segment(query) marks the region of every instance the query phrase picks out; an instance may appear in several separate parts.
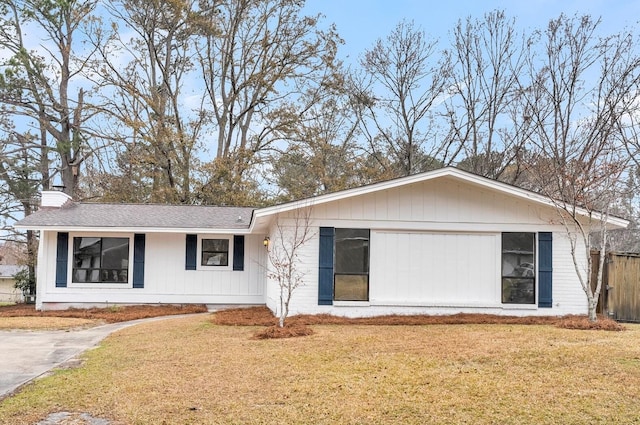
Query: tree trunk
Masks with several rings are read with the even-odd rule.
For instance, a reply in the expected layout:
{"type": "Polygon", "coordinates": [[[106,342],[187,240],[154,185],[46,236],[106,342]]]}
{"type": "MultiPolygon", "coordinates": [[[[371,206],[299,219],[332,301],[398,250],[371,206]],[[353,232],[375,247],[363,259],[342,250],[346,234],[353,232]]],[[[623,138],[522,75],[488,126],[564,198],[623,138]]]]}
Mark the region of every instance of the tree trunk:
{"type": "Polygon", "coordinates": [[[598,298],[591,298],[588,303],[588,317],[590,322],[596,322],[597,320],[597,312],[598,298]]]}

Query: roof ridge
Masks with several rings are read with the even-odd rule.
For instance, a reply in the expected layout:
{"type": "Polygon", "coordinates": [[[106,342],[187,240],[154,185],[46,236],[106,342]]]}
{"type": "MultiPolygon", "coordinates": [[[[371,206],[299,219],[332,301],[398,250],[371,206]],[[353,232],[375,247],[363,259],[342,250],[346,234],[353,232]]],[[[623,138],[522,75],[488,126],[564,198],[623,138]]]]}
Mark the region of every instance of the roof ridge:
{"type": "Polygon", "coordinates": [[[99,205],[103,206],[107,205],[118,206],[133,206],[140,207],[138,206],[171,207],[193,207],[202,208],[206,207],[215,208],[225,208],[232,209],[230,208],[250,209],[254,210],[259,208],[252,206],[237,206],[215,205],[189,204],[174,204],[152,203],[138,203],[128,202],[124,203],[110,202],[84,202],[74,202],[75,205],[99,205]]]}

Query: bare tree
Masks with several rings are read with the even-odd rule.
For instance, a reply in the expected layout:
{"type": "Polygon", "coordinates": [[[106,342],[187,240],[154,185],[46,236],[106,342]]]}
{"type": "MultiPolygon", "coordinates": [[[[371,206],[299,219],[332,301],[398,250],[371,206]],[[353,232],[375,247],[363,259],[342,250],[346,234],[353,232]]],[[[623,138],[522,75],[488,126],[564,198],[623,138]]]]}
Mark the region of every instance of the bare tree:
{"type": "Polygon", "coordinates": [[[362,122],[364,134],[372,154],[376,156],[382,166],[386,165],[384,157],[389,156],[392,160],[395,176],[412,174],[430,168],[428,140],[433,136],[431,114],[444,92],[449,72],[449,58],[436,51],[437,41],[429,39],[424,30],[416,27],[413,22],[401,21],[385,39],[378,39],[372,48],[364,53],[360,63],[366,75],[356,79],[354,98],[359,100],[362,106],[362,122]]]}
{"type": "MultiPolygon", "coordinates": [[[[288,143],[284,149],[277,149],[272,161],[273,167],[269,172],[274,178],[279,190],[279,200],[284,201],[306,198],[320,194],[333,192],[370,182],[362,177],[362,150],[358,143],[359,125],[354,113],[353,103],[344,85],[344,80],[341,75],[329,86],[324,88],[321,99],[302,101],[309,106],[287,133],[288,143]]],[[[320,97],[314,92],[304,96],[320,97]]]]}
{"type": "Polygon", "coordinates": [[[319,97],[308,93],[320,93],[331,80],[337,64],[335,57],[339,40],[332,25],[326,31],[319,28],[320,16],[303,16],[303,2],[296,0],[229,0],[217,1],[207,0],[201,2],[199,19],[202,35],[198,51],[200,63],[215,125],[216,137],[215,160],[205,166],[203,196],[213,203],[239,203],[231,196],[246,188],[241,185],[253,177],[253,167],[264,159],[263,154],[277,142],[287,143],[286,136],[304,113],[319,97]]]}
{"type": "MultiPolygon", "coordinates": [[[[105,108],[125,144],[121,145],[119,153],[121,170],[108,170],[126,180],[139,170],[152,188],[149,195],[154,202],[192,202],[192,178],[199,159],[193,154],[209,119],[204,103],[204,94],[188,93],[186,87],[196,76],[194,72],[195,40],[196,32],[192,25],[192,17],[197,11],[196,0],[181,0],[169,2],[140,0],[123,2],[113,0],[106,9],[114,20],[113,29],[109,32],[95,31],[92,37],[101,59],[94,62],[94,71],[97,75],[107,104],[105,108]]],[[[111,183],[119,186],[117,179],[111,183]]]]}
{"type": "Polygon", "coordinates": [[[81,165],[94,152],[89,140],[91,134],[86,124],[93,116],[85,102],[85,91],[83,75],[87,61],[94,52],[80,49],[80,40],[84,26],[92,19],[96,1],[92,0],[56,2],[38,0],[5,0],[0,3],[0,45],[9,56],[1,65],[3,72],[0,81],[0,100],[5,112],[19,119],[35,129],[40,150],[40,170],[43,188],[47,189],[58,172],[65,192],[72,196],[76,195],[81,165]],[[42,34],[40,45],[30,45],[25,35],[28,30],[42,34]],[[56,170],[52,170],[50,161],[57,161],[56,170]]]}
{"type": "Polygon", "coordinates": [[[2,234],[2,239],[8,240],[20,247],[25,254],[22,264],[27,266],[26,271],[20,275],[23,277],[23,290],[26,295],[35,295],[35,270],[37,258],[37,238],[35,232],[29,229],[24,235],[14,230],[11,224],[20,218],[32,214],[37,208],[37,196],[42,184],[39,168],[40,164],[33,150],[37,150],[37,144],[33,143],[33,135],[18,133],[8,121],[3,121],[0,126],[3,131],[4,139],[0,145],[0,197],[3,201],[0,210],[0,218],[2,234]]]}
{"type": "MultiPolygon", "coordinates": [[[[76,196],[83,162],[93,154],[95,147],[91,141],[92,134],[87,125],[93,114],[85,102],[86,82],[83,78],[86,62],[93,52],[81,49],[79,41],[88,22],[92,20],[96,1],[91,0],[71,1],[3,0],[0,4],[0,45],[4,58],[0,63],[0,111],[2,115],[2,147],[0,151],[0,179],[3,183],[0,195],[4,206],[9,208],[2,212],[4,221],[12,224],[15,220],[31,214],[36,208],[36,193],[50,188],[54,179],[59,178],[66,194],[76,196]],[[36,33],[40,37],[27,37],[36,33]]],[[[27,231],[24,236],[12,230],[9,237],[25,245],[27,271],[25,281],[30,294],[35,295],[35,274],[37,239],[33,231],[27,231]]]]}
{"type": "Polygon", "coordinates": [[[572,18],[561,16],[550,22],[544,34],[544,48],[541,52],[529,51],[527,85],[521,89],[526,101],[527,119],[531,120],[533,129],[531,141],[536,153],[526,171],[535,181],[534,188],[554,199],[560,221],[564,224],[571,248],[575,271],[586,295],[590,320],[596,321],[596,309],[602,282],[602,261],[597,266],[596,282],[592,282],[590,249],[599,250],[603,260],[606,247],[609,215],[624,183],[624,175],[628,170],[629,158],[624,149],[623,138],[620,130],[622,123],[633,111],[635,95],[640,81],[640,61],[631,34],[621,34],[603,38],[596,37],[598,22],[585,15],[572,18]],[[597,243],[591,236],[598,232],[597,243]],[[580,260],[587,257],[586,265],[580,260]]]}
{"type": "Polygon", "coordinates": [[[304,283],[305,271],[300,268],[301,263],[299,259],[301,250],[306,243],[315,236],[310,226],[311,206],[304,208],[298,209],[285,219],[277,216],[273,234],[269,242],[268,250],[268,259],[270,267],[268,269],[268,277],[278,282],[280,307],[278,311],[279,321],[279,327],[285,327],[285,321],[289,314],[289,307],[292,296],[295,290],[304,283]]]}
{"type": "Polygon", "coordinates": [[[448,124],[447,133],[439,150],[439,157],[446,163],[457,162],[459,167],[490,178],[514,181],[517,175],[505,176],[505,171],[518,160],[527,139],[527,122],[520,113],[513,114],[513,107],[517,105],[518,83],[522,69],[526,43],[523,37],[514,28],[515,20],[507,18],[503,11],[494,11],[485,15],[483,19],[473,19],[469,17],[464,21],[459,21],[453,31],[453,44],[451,50],[453,61],[450,85],[447,90],[445,118],[448,124]]]}

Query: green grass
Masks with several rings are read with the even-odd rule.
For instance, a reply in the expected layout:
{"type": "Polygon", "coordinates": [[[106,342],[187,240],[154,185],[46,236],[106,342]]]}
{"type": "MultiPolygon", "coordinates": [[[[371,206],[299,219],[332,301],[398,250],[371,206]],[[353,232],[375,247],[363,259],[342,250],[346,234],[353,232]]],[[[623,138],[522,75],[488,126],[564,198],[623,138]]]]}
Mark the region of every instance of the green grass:
{"type": "Polygon", "coordinates": [[[640,326],[629,325],[626,332],[576,331],[541,325],[443,325],[409,326],[316,325],[312,336],[280,340],[251,340],[257,328],[210,325],[207,315],[138,325],[113,334],[98,349],[87,352],[85,364],[80,369],[60,371],[25,388],[21,393],[0,402],[0,424],[32,424],[56,411],[84,412],[126,424],[215,424],[238,423],[379,424],[586,424],[640,424],[640,326]]]}

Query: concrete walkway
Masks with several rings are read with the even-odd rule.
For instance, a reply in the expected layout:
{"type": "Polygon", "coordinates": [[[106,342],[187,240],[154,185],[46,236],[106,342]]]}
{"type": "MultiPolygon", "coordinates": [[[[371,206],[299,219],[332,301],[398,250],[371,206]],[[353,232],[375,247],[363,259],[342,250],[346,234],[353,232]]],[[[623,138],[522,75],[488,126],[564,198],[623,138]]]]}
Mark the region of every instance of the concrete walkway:
{"type": "Polygon", "coordinates": [[[81,330],[37,331],[24,331],[20,330],[0,331],[0,400],[13,393],[16,389],[51,370],[71,361],[84,351],[95,346],[109,334],[120,329],[141,323],[166,319],[183,317],[192,315],[175,315],[173,316],[165,316],[99,326],[81,330]]]}

